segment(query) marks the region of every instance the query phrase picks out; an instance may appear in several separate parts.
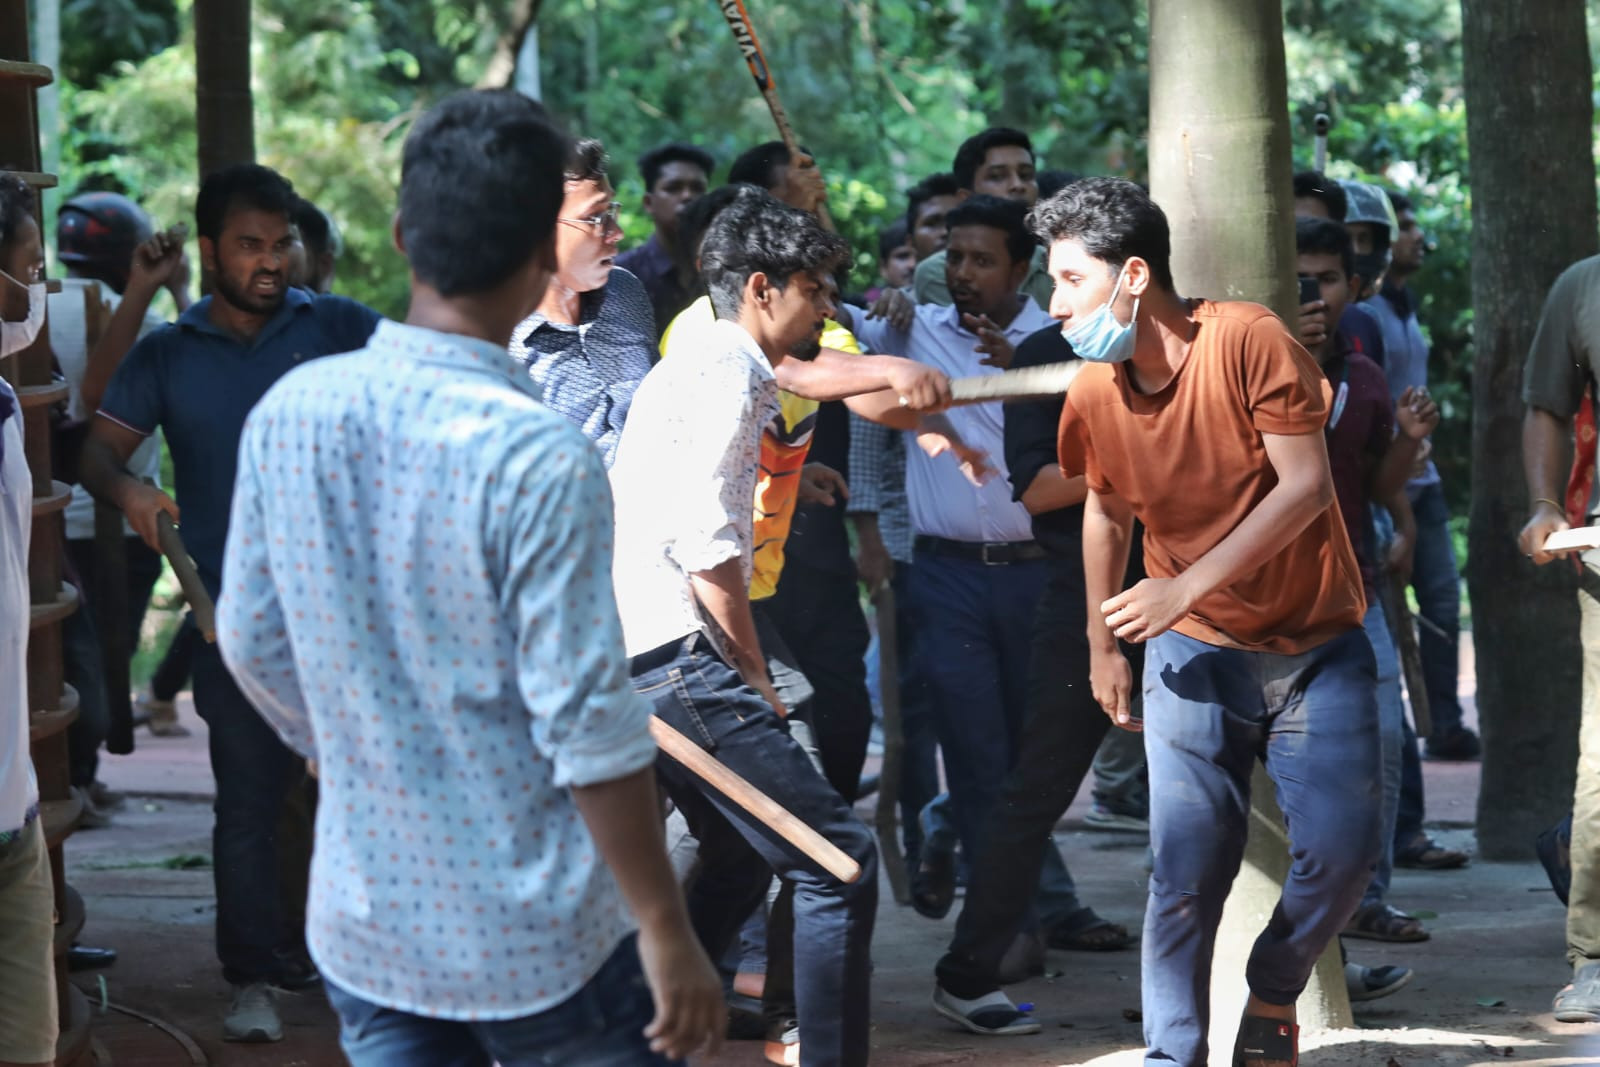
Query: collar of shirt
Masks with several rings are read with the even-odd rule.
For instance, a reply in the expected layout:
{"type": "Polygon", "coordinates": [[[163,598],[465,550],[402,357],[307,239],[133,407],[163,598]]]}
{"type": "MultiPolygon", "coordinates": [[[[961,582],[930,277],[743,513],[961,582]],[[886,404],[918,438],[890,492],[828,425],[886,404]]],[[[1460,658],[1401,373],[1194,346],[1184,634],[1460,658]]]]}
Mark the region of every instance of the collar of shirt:
{"type": "MultiPolygon", "coordinates": [[[[1014,344],[1055,321],[1027,294],[1019,293],[1017,297],[1018,311],[1002,332],[1014,344]]],[[[930,325],[974,343],[978,342],[978,336],[962,324],[962,313],[954,304],[946,306],[929,306],[928,320],[930,325]]]]}
{"type": "Polygon", "coordinates": [[[209,295],[196,302],[176,320],[181,329],[208,334],[237,344],[246,351],[252,351],[261,347],[286,328],[294,316],[304,310],[311,310],[315,299],[305,291],[297,287],[289,287],[286,291],[283,305],[252,339],[242,344],[239,337],[214,323],[209,314],[214,297],[209,295]]]}
{"type": "Polygon", "coordinates": [[[536,399],[540,397],[538,386],[514,362],[504,348],[485,340],[382,319],[367,345],[369,350],[423,363],[445,366],[509,381],[521,391],[536,399]]]}
{"type": "Polygon", "coordinates": [[[537,310],[525,320],[521,328],[523,338],[531,339],[540,329],[545,328],[567,332],[577,331],[582,336],[598,318],[605,301],[608,285],[579,294],[579,322],[575,324],[553,321],[537,310]]]}

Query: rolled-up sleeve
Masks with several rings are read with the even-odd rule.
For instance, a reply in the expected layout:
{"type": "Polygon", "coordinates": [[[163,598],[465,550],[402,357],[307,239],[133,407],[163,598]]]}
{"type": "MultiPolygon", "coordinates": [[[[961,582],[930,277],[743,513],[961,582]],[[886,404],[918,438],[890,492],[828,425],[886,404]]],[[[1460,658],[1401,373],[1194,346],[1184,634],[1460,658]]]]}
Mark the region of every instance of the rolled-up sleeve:
{"type": "Polygon", "coordinates": [[[613,518],[610,490],[601,457],[580,434],[563,425],[560,435],[543,435],[539,444],[520,449],[507,466],[513,476],[498,480],[506,523],[499,538],[508,566],[501,594],[504,610],[516,630],[518,688],[529,716],[532,742],[553,765],[553,783],[559,787],[592,785],[625,777],[651,764],[656,750],[647,728],[651,707],[632,688],[612,584],[613,518]]]}

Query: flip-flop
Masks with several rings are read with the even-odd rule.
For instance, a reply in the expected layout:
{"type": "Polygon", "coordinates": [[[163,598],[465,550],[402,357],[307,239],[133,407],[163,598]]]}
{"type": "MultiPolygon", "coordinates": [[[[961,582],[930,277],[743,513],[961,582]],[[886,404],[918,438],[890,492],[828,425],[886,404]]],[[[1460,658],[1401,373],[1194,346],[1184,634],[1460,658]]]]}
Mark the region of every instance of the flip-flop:
{"type": "Polygon", "coordinates": [[[1118,951],[1133,945],[1135,938],[1125,926],[1095,916],[1091,921],[1069,931],[1064,931],[1059,928],[1051,931],[1047,942],[1050,948],[1071,951],[1100,952],[1118,951]]]}
{"type": "Polygon", "coordinates": [[[1242,1020],[1233,1055],[1233,1067],[1249,1067],[1250,1061],[1268,1061],[1285,1062],[1294,1067],[1298,1065],[1298,1025],[1287,1021],[1245,1014],[1242,1020]]]}
{"type": "Polygon", "coordinates": [[[1376,902],[1360,909],[1352,917],[1342,932],[1344,937],[1389,942],[1419,942],[1428,940],[1431,936],[1418,919],[1382,902],[1376,902]]]}
{"type": "Polygon", "coordinates": [[[1466,853],[1441,847],[1425,834],[1420,834],[1405,848],[1395,850],[1394,865],[1403,868],[1437,870],[1446,870],[1459,868],[1468,864],[1470,857],[1466,853]]]}

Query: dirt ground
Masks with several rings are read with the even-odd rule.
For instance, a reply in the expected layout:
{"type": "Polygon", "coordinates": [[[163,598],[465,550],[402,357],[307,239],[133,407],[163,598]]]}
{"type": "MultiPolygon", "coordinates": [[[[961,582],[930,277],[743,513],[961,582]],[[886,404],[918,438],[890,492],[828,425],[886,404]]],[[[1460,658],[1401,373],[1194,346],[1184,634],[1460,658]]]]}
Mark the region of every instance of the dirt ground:
{"type": "MultiPolygon", "coordinates": [[[[210,869],[184,865],[210,856],[210,781],[203,727],[186,706],[182,714],[196,733],[188,739],[140,739],[139,753],[105,760],[102,778],[134,794],[111,828],[79,833],[67,847],[68,875],[88,904],[85,943],[119,948],[122,958],[113,969],[73,976],[86,993],[112,1006],[97,1025],[101,1041],[118,1067],[212,1064],[224,1067],[335,1067],[342,1064],[333,1016],[319,992],[283,998],[286,1040],[274,1046],[235,1046],[220,1042],[220,1017],[229,997],[212,954],[213,901],[210,869]],[[119,1006],[161,1021],[191,1043],[123,1012],[119,1006]]],[[[1307,1067],[1461,1067],[1496,1064],[1555,1065],[1600,1064],[1600,1027],[1556,1024],[1549,1000],[1564,980],[1562,912],[1530,850],[1528,863],[1479,863],[1457,872],[1398,871],[1391,899],[1400,908],[1427,913],[1432,940],[1404,946],[1351,941],[1352,960],[1400,964],[1416,970],[1412,984],[1392,997],[1357,1009],[1358,1029],[1305,1036],[1301,1063],[1307,1067]]],[[[967,1035],[937,1018],[929,1006],[933,965],[949,937],[955,916],[933,923],[892,902],[886,882],[875,942],[873,1063],[885,1067],[986,1064],[1026,1067],[1140,1064],[1138,950],[1109,954],[1049,953],[1048,976],[1012,988],[1014,999],[1033,1003],[1045,1030],[1032,1038],[988,1039],[967,1035]]],[[[1143,839],[1089,831],[1080,822],[1086,798],[1080,796],[1057,835],[1084,899],[1108,917],[1137,928],[1144,903],[1143,839]]],[[[1429,816],[1439,840],[1469,850],[1478,779],[1476,764],[1426,764],[1429,816]]],[[[735,1043],[704,1067],[741,1067],[763,1063],[759,1043],[735,1043]]]]}

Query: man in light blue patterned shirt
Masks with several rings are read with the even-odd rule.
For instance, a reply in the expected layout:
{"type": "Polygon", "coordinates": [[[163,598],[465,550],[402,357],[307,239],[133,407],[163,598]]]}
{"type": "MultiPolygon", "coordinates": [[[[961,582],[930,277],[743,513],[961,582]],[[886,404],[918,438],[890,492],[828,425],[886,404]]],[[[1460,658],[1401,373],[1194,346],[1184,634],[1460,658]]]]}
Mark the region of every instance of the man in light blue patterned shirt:
{"type": "Polygon", "coordinates": [[[342,1022],[342,1045],[353,1066],[661,1064],[715,1042],[726,1019],[716,979],[693,936],[663,848],[646,703],[632,693],[611,586],[611,510],[603,465],[586,439],[546,406],[504,346],[548,282],[566,142],[535,103],[511,92],[458,93],[421,119],[405,143],[397,240],[412,265],[412,303],[405,325],[385,321],[364,350],[311,363],[285,377],[256,407],[244,429],[218,625],[223,654],[239,683],[286,742],[319,765],[322,793],[308,914],[308,942],[342,1022]]]}

